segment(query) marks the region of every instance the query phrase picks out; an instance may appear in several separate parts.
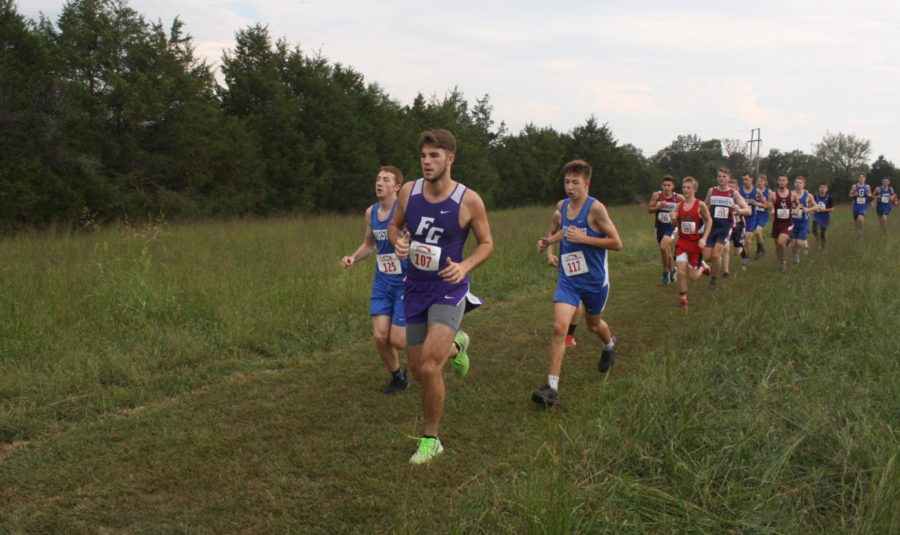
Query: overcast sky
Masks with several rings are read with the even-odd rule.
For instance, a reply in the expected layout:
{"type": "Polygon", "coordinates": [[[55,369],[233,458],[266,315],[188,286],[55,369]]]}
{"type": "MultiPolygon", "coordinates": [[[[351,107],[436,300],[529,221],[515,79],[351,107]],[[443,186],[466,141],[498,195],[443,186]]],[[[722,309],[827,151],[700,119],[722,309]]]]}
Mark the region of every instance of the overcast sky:
{"type": "MultiPolygon", "coordinates": [[[[176,16],[181,18],[199,53],[218,67],[223,50],[233,48],[235,32],[258,22],[268,26],[272,37],[354,68],[405,105],[419,93],[442,96],[456,85],[471,103],[489,93],[497,123],[503,120],[514,134],[529,122],[567,132],[593,114],[609,126],[620,144],[631,143],[651,156],[681,134],[749,140],[752,128],[761,128],[763,156],[772,148],[812,152],[826,131],[853,134],[872,141],[872,161],[881,153],[900,166],[900,4],[896,1],[758,1],[748,2],[694,1],[606,1],[428,2],[341,0],[265,0],[223,2],[210,0],[132,0],[127,4],[150,21],[161,20],[167,28],[176,16]]],[[[64,4],[63,0],[19,0],[18,9],[32,20],[41,12],[55,22],[64,4]]]]}

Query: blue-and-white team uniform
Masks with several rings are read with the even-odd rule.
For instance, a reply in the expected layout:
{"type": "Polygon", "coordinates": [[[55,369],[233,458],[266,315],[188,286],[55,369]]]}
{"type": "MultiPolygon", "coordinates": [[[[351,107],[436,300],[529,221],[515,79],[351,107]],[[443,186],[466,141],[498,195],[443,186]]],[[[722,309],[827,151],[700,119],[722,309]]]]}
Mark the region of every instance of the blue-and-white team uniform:
{"type": "Polygon", "coordinates": [[[879,195],[876,200],[876,205],[877,215],[881,216],[890,214],[892,209],[892,198],[894,193],[893,186],[887,188],[887,190],[883,187],[880,188],[879,195]]]}
{"type": "Polygon", "coordinates": [[[791,239],[806,240],[809,232],[809,214],[803,209],[807,207],[808,200],[810,195],[808,191],[804,191],[803,195],[799,197],[797,206],[792,212],[793,226],[793,230],[790,237],[791,239]]]}
{"type": "Polygon", "coordinates": [[[369,315],[390,315],[392,324],[402,327],[406,326],[406,319],[403,300],[404,292],[404,278],[407,271],[407,260],[398,260],[394,247],[389,240],[387,228],[394,216],[397,204],[395,202],[387,219],[383,221],[378,220],[378,210],[379,204],[375,203],[371,208],[370,222],[377,249],[375,275],[371,293],[369,315]]]}
{"type": "Polygon", "coordinates": [[[826,229],[830,226],[830,219],[831,213],[823,210],[833,207],[833,201],[830,195],[826,193],[823,197],[817,194],[814,195],[814,201],[816,202],[817,206],[820,211],[815,212],[813,216],[813,222],[826,229]]]}
{"type": "MultiPolygon", "coordinates": [[[[755,222],[756,228],[764,228],[769,220],[769,213],[767,208],[756,207],[757,210],[755,218],[755,222]]],[[[763,200],[767,202],[771,192],[771,190],[767,187],[766,189],[760,192],[760,193],[763,198],[763,200]]]]}
{"type": "Polygon", "coordinates": [[[855,184],[854,189],[855,196],[853,200],[853,207],[852,211],[853,219],[856,220],[861,215],[866,215],[868,208],[867,184],[862,186],[855,184]]]}
{"type": "Polygon", "coordinates": [[[596,199],[589,196],[578,215],[570,219],[567,212],[571,199],[564,200],[561,207],[563,239],[560,248],[559,277],[553,302],[565,303],[576,307],[583,301],[586,312],[591,315],[600,315],[605,308],[609,292],[609,281],[606,249],[580,243],[570,242],[565,236],[568,228],[572,227],[583,232],[589,237],[606,238],[605,234],[595,232],[588,223],[588,216],[591,206],[596,199]]]}
{"type": "Polygon", "coordinates": [[[759,211],[758,207],[752,202],[757,200],[757,193],[758,191],[757,186],[754,185],[749,193],[745,192],[743,186],[738,186],[738,191],[745,200],[751,210],[750,215],[744,216],[744,224],[745,230],[749,233],[755,231],[757,224],[757,215],[759,211]]]}

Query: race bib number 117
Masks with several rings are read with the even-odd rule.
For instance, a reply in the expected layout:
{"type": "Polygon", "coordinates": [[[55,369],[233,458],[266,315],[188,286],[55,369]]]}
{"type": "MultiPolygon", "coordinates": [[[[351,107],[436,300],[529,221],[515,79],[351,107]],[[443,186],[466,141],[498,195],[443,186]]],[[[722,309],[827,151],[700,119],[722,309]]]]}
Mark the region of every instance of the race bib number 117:
{"type": "Polygon", "coordinates": [[[562,256],[562,260],[564,272],[566,276],[574,276],[588,273],[589,271],[583,251],[576,251],[562,256]]]}

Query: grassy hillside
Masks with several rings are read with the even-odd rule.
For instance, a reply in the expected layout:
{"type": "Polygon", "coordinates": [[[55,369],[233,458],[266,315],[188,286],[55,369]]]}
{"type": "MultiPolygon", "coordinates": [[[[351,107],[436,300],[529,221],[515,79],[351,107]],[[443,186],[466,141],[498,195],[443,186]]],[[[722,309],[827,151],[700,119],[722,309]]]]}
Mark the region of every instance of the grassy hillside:
{"type": "Polygon", "coordinates": [[[432,465],[413,468],[406,463],[422,425],[417,386],[393,398],[376,393],[388,379],[370,338],[367,308],[372,262],[341,271],[338,258],[353,251],[363,236],[363,217],[330,217],[111,229],[89,234],[17,236],[0,244],[0,532],[21,533],[577,533],[887,533],[900,531],[900,468],[898,464],[900,307],[896,285],[900,232],[895,214],[888,237],[881,236],[873,219],[862,241],[851,233],[848,214],[838,212],[827,255],[814,249],[801,265],[777,274],[771,254],[708,293],[703,279],[691,288],[691,309],[679,311],[675,288],[661,286],[650,217],[634,206],[611,210],[626,247],[611,255],[612,289],[606,317],[620,340],[619,361],[607,377],[595,372],[600,345],[580,326],[577,347],[567,352],[561,384],[564,406],[548,412],[530,402],[530,392],[545,381],[555,273],[533,247],[549,223],[549,207],[490,213],[498,252],[474,274],[473,291],[489,302],[463,321],[472,338],[472,371],[463,381],[450,378],[442,437],[448,452],[432,465]]]}

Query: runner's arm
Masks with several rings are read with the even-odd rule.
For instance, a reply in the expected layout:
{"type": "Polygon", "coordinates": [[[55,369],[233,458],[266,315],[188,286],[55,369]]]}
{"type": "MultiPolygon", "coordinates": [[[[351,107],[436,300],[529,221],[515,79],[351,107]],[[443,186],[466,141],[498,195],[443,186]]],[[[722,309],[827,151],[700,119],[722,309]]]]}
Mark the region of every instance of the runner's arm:
{"type": "Polygon", "coordinates": [[[711,214],[706,204],[701,201],[697,201],[700,202],[699,207],[699,211],[701,216],[704,220],[704,233],[700,240],[704,245],[700,246],[705,248],[710,232],[711,232],[713,223],[711,214]]]}
{"type": "Polygon", "coordinates": [[[575,243],[582,243],[596,247],[611,250],[621,250],[623,245],[616,228],[609,216],[607,209],[601,202],[596,201],[591,205],[588,217],[588,223],[595,232],[606,234],[606,238],[595,237],[591,237],[584,233],[573,228],[570,228],[566,238],[575,243]]]}
{"type": "Polygon", "coordinates": [[[341,267],[347,268],[359,261],[368,257],[375,250],[376,244],[375,238],[371,226],[371,213],[372,207],[370,206],[365,213],[365,235],[363,241],[354,253],[348,256],[341,257],[341,267]]]}
{"type": "Polygon", "coordinates": [[[814,199],[813,196],[808,194],[807,197],[806,206],[804,210],[807,213],[815,213],[817,210],[817,204],[814,199]]]}
{"type": "Polygon", "coordinates": [[[733,198],[739,206],[738,215],[747,216],[752,214],[752,210],[745,200],[736,190],[733,194],[733,198]]]}
{"type": "Polygon", "coordinates": [[[549,266],[558,266],[558,258],[554,253],[554,249],[552,244],[557,242],[551,242],[550,238],[554,236],[559,230],[561,226],[561,218],[562,218],[559,206],[554,212],[546,238],[539,240],[538,244],[539,250],[543,247],[546,251],[547,258],[549,266]]]}
{"type": "Polygon", "coordinates": [[[461,216],[463,220],[468,219],[468,225],[476,239],[476,247],[469,256],[457,262],[448,257],[447,267],[439,272],[443,280],[449,283],[454,284],[461,282],[470,271],[480,265],[492,254],[494,247],[487,212],[481,197],[474,190],[467,190],[461,208],[461,216]]]}
{"type": "Polygon", "coordinates": [[[408,257],[409,249],[409,234],[406,230],[407,223],[405,217],[405,211],[414,182],[407,182],[402,186],[398,196],[394,217],[388,227],[388,238],[394,246],[397,255],[399,259],[403,260],[408,257]]]}
{"type": "Polygon", "coordinates": [[[654,213],[658,212],[660,208],[657,204],[658,204],[659,192],[654,192],[651,196],[650,200],[648,204],[648,213],[654,213]]]}

